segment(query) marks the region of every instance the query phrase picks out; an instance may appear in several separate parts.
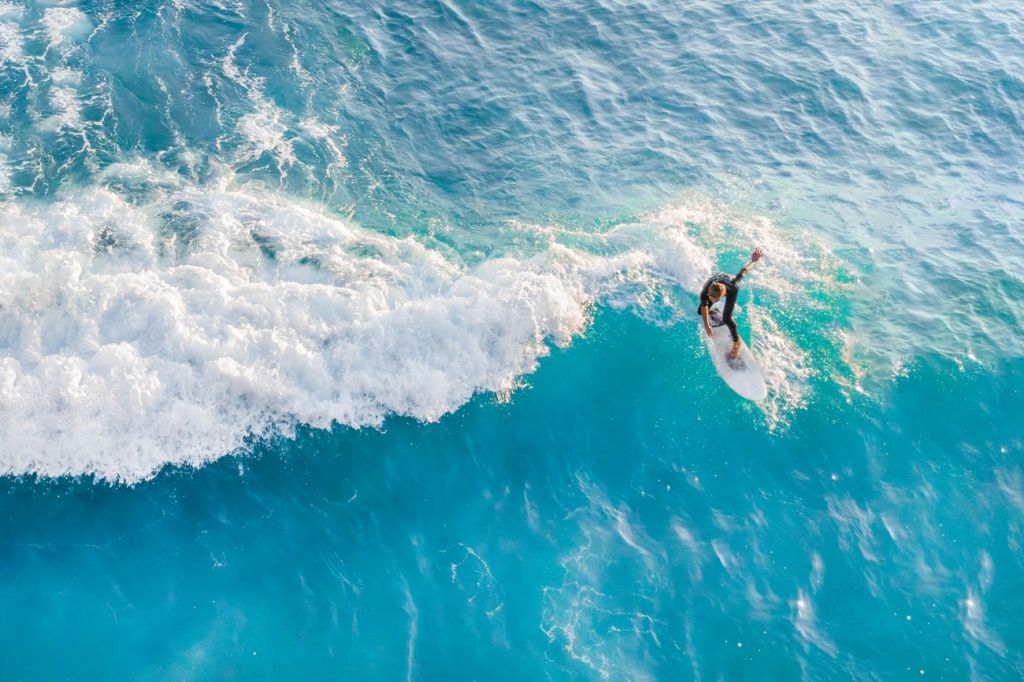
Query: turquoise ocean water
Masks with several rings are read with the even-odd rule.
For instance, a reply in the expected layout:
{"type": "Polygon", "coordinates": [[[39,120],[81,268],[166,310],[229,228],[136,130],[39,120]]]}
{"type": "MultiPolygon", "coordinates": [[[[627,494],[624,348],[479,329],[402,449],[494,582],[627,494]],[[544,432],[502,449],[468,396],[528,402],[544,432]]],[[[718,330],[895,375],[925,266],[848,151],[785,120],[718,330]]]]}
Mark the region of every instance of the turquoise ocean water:
{"type": "Polygon", "coordinates": [[[0,1],[0,679],[593,680],[1016,680],[1024,676],[1024,10],[1017,2],[716,2],[533,0],[114,2],[0,1]],[[755,245],[766,251],[740,294],[738,324],[765,370],[770,396],[760,405],[740,400],[714,374],[694,317],[698,287],[711,272],[738,269],[755,245]]]}

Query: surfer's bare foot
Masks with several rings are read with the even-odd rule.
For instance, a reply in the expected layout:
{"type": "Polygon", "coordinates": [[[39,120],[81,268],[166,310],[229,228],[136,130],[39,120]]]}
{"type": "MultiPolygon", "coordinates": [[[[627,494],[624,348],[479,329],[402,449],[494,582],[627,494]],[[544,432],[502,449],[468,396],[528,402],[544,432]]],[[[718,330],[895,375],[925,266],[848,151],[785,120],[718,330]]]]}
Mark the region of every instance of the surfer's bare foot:
{"type": "Polygon", "coordinates": [[[734,360],[738,358],[740,353],[741,347],[739,343],[736,343],[727,355],[727,359],[734,360]]]}

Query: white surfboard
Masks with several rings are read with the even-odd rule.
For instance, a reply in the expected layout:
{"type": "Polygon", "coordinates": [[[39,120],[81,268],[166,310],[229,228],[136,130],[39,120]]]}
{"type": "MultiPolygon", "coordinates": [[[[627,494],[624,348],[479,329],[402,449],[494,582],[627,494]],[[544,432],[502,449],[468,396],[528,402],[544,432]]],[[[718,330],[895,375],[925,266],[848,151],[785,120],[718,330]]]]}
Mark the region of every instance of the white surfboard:
{"type": "Polygon", "coordinates": [[[713,363],[718,373],[729,387],[742,397],[755,401],[763,400],[767,395],[767,388],[761,371],[749,349],[741,339],[740,355],[734,360],[730,360],[726,357],[732,347],[732,339],[727,326],[722,325],[721,318],[724,301],[719,301],[712,306],[709,312],[709,317],[714,333],[713,338],[708,338],[703,326],[703,319],[700,323],[700,333],[706,340],[713,363]]]}

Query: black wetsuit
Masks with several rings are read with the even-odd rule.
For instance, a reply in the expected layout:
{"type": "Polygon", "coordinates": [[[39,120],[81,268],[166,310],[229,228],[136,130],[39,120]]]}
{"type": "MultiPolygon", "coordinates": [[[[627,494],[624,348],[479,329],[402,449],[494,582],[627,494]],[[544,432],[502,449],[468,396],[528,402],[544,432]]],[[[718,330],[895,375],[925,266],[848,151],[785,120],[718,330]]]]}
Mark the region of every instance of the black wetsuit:
{"type": "Polygon", "coordinates": [[[742,270],[739,274],[732,276],[725,273],[716,274],[707,280],[700,293],[700,302],[697,315],[701,315],[701,308],[707,306],[710,312],[711,303],[708,295],[711,285],[717,282],[722,284],[726,287],[725,303],[721,318],[721,323],[729,328],[730,333],[734,342],[739,341],[739,336],[736,324],[732,319],[732,315],[739,289],[738,285],[743,276],[742,270]]]}

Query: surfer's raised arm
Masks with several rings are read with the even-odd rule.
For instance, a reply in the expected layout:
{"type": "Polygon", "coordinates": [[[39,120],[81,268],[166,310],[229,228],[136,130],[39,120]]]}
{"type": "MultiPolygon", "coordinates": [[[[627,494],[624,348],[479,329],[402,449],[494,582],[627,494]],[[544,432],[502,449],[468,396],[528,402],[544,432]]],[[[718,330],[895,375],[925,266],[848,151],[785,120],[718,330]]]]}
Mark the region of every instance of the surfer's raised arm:
{"type": "Polygon", "coordinates": [[[747,273],[752,266],[762,257],[762,247],[757,247],[751,256],[751,260],[740,270],[733,280],[734,283],[738,283],[747,273]]]}

